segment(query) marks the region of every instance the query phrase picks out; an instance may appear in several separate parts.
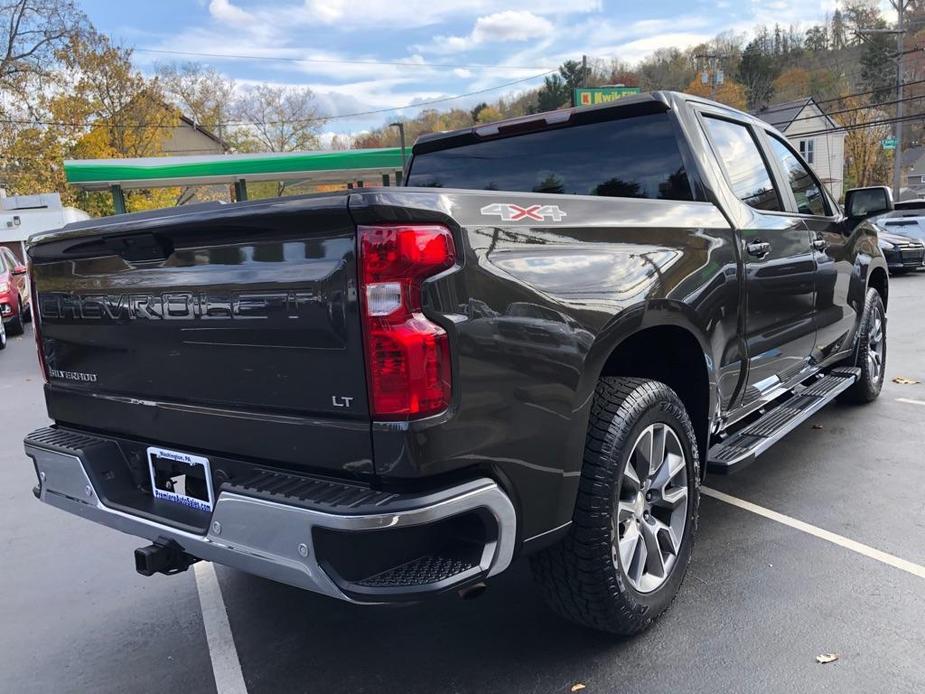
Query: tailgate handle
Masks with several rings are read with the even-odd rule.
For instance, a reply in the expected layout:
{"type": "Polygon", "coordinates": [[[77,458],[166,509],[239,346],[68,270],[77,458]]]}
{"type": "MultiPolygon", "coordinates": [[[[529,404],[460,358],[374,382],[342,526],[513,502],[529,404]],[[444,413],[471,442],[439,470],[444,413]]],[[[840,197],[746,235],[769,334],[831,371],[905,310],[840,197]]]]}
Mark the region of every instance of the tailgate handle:
{"type": "Polygon", "coordinates": [[[170,239],[151,233],[136,233],[117,236],[106,237],[104,243],[111,252],[129,261],[146,261],[163,260],[170,256],[173,251],[173,245],[170,239]]]}

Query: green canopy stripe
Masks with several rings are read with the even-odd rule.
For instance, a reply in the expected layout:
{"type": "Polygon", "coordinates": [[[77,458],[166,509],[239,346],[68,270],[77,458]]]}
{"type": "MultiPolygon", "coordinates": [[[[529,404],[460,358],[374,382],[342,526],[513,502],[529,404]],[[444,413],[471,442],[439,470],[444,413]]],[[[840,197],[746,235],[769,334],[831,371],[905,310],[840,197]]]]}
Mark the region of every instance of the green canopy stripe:
{"type": "Polygon", "coordinates": [[[64,165],[67,181],[76,185],[113,181],[139,181],[159,179],[176,179],[178,185],[183,185],[183,179],[225,176],[246,178],[250,175],[265,176],[275,174],[288,176],[294,174],[372,169],[402,169],[401,148],[374,149],[321,152],[303,152],[257,156],[253,155],[218,155],[210,157],[170,157],[127,160],[69,160],[64,165]]]}

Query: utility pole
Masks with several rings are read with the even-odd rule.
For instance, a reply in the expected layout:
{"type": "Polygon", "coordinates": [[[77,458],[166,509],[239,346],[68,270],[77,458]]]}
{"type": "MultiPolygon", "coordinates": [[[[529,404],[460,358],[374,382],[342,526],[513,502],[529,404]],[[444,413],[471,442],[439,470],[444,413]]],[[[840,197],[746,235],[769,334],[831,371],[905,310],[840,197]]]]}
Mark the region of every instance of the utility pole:
{"type": "Polygon", "coordinates": [[[897,107],[895,129],[896,147],[894,151],[893,186],[893,199],[898,201],[900,197],[902,178],[903,126],[904,105],[903,101],[904,95],[903,85],[905,76],[903,66],[904,42],[905,27],[904,18],[907,0],[891,0],[891,4],[897,11],[897,107]]]}
{"type": "Polygon", "coordinates": [[[581,85],[583,87],[587,87],[588,67],[588,59],[587,55],[582,55],[582,62],[581,85]]]}
{"type": "Polygon", "coordinates": [[[702,84],[709,84],[711,89],[710,98],[715,100],[718,86],[724,83],[724,73],[719,67],[719,61],[723,56],[716,53],[695,54],[695,58],[699,61],[706,62],[707,68],[701,71],[701,80],[702,84]]]}
{"type": "Polygon", "coordinates": [[[892,188],[894,200],[899,200],[902,180],[903,124],[902,119],[904,115],[904,87],[905,77],[903,57],[904,56],[905,14],[906,9],[911,6],[912,0],[890,0],[890,3],[897,13],[897,29],[861,29],[856,32],[863,40],[868,35],[895,35],[897,43],[897,52],[894,58],[896,62],[896,90],[897,98],[896,119],[894,123],[894,137],[895,141],[892,188]]]}
{"type": "Polygon", "coordinates": [[[399,131],[401,151],[402,171],[402,175],[404,176],[406,165],[406,154],[404,122],[399,121],[388,124],[392,127],[397,127],[399,131]]]}

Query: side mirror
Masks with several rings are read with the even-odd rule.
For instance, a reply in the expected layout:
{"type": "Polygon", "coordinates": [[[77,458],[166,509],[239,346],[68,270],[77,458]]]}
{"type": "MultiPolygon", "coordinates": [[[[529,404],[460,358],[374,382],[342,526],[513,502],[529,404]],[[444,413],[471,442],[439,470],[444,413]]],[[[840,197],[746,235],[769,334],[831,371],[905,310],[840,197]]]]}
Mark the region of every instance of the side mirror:
{"type": "Polygon", "coordinates": [[[16,265],[12,271],[12,275],[18,276],[23,275],[27,273],[27,267],[23,265],[16,265]]]}
{"type": "Polygon", "coordinates": [[[848,190],[845,195],[845,213],[848,218],[861,219],[893,211],[894,207],[891,189],[885,186],[872,186],[874,187],[857,188],[848,190]]]}

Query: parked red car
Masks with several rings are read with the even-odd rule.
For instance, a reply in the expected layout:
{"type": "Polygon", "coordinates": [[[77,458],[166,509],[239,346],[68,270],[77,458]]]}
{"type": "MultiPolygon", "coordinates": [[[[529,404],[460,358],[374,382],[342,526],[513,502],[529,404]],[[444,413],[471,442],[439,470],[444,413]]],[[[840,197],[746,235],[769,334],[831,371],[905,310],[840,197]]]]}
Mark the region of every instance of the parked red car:
{"type": "Polygon", "coordinates": [[[26,266],[6,247],[0,247],[0,314],[7,335],[22,335],[24,328],[24,323],[31,321],[29,285],[26,266]]]}

